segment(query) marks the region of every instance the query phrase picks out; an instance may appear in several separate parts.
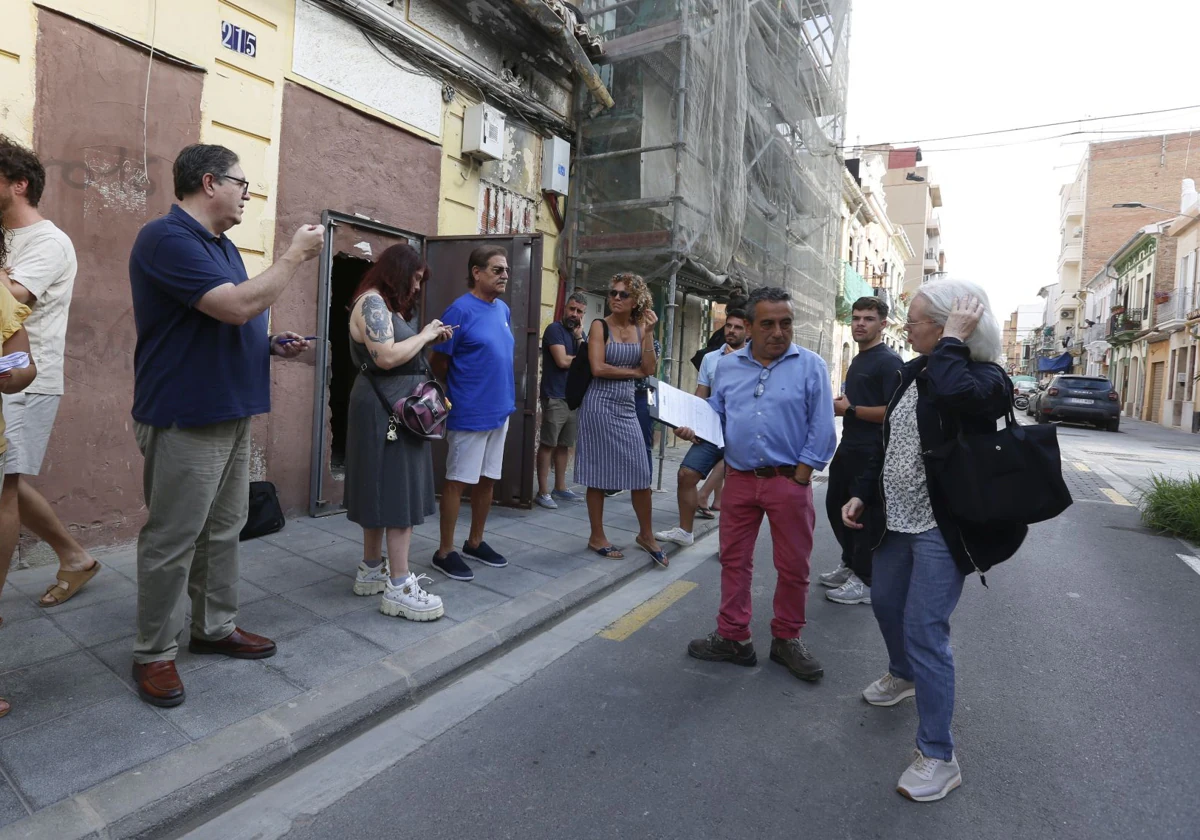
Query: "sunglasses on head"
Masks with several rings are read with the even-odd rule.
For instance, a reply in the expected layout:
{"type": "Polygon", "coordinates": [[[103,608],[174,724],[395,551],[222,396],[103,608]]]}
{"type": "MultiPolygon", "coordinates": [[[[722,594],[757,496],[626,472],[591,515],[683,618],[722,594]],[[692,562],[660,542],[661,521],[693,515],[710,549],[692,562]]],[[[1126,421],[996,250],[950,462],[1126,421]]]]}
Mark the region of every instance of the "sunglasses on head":
{"type": "Polygon", "coordinates": [[[632,296],[630,292],[621,290],[611,289],[608,294],[610,298],[616,299],[627,300],[632,296]]]}

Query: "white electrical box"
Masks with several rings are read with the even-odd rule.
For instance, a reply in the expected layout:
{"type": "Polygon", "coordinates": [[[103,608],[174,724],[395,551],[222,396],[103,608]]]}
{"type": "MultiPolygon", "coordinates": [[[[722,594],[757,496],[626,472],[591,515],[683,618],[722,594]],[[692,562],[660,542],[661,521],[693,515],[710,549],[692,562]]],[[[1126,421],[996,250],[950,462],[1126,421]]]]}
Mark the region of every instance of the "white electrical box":
{"type": "Polygon", "coordinates": [[[564,196],[568,194],[571,145],[566,141],[554,135],[543,140],[542,179],[542,190],[551,193],[564,196]]]}
{"type": "Polygon", "coordinates": [[[504,156],[505,115],[490,105],[480,104],[467,108],[464,115],[462,154],[485,160],[497,160],[504,156]]]}

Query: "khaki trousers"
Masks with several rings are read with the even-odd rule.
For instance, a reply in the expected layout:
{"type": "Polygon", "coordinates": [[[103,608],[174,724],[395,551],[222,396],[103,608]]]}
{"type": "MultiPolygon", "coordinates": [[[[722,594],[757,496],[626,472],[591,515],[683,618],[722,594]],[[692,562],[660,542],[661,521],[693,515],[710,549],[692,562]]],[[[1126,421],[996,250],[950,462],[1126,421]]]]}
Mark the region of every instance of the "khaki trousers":
{"type": "Polygon", "coordinates": [[[138,664],[175,659],[185,620],[184,592],[192,601],[191,636],[206,640],[219,640],[233,633],[238,606],[238,540],[248,515],[250,419],[240,419],[194,428],[157,428],[135,422],[135,435],[144,459],[144,494],[149,516],[139,535],[137,550],[138,594],[137,627],[134,660],[138,664]]]}

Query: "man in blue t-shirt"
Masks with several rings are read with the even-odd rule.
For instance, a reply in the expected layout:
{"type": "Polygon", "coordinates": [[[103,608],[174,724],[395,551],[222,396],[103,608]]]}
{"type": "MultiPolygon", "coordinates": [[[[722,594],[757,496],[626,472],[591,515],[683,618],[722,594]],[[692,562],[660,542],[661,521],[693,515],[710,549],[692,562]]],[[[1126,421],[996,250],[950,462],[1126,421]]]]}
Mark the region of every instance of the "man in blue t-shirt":
{"type": "Polygon", "coordinates": [[[133,673],[140,698],[155,706],[175,707],[184,701],[184,690],[174,664],[185,619],[183,596],[192,596],[190,652],[246,659],[267,658],[276,652],[274,641],[238,628],[238,543],[249,509],[250,417],[270,411],[270,355],[293,358],[310,347],[304,337],[288,331],[269,336],[267,310],[287,287],[299,265],[321,253],[325,233],[321,225],[301,225],[282,259],[254,278],[248,278],[239,251],[224,233],[241,222],[250,185],[234,151],[215,145],[193,145],[181,150],[173,166],[174,192],[180,203],[142,228],[131,251],[129,267],[136,335],[133,418],[138,446],[145,459],[143,473],[147,520],[139,535],[137,551],[138,601],[133,673]]]}
{"type": "Polygon", "coordinates": [[[492,501],[494,481],[501,477],[503,453],[510,416],[515,410],[514,344],[509,307],[499,298],[506,290],[509,274],[506,250],[495,245],[476,248],[468,259],[468,292],[453,302],[440,319],[454,331],[450,340],[434,345],[431,366],[436,377],[446,382],[451,408],[448,420],[446,475],[440,502],[440,544],[431,565],[454,580],[473,581],[474,573],[454,548],[454,532],[464,488],[471,485],[472,525],[462,553],[492,567],[506,567],[509,561],[483,541],[484,529],[492,501]]]}
{"type": "Polygon", "coordinates": [[[558,508],[557,501],[582,501],[581,497],[566,487],[567,461],[569,450],[576,442],[576,413],[569,408],[566,401],[566,387],[568,371],[576,355],[582,336],[582,321],[586,314],[587,298],[582,292],[575,292],[567,300],[562,320],[551,323],[544,331],[542,343],[542,376],[540,390],[542,416],[537,457],[538,496],[534,499],[540,506],[551,509],[558,508]],[[555,473],[553,496],[549,490],[549,476],[552,461],[555,473]]]}

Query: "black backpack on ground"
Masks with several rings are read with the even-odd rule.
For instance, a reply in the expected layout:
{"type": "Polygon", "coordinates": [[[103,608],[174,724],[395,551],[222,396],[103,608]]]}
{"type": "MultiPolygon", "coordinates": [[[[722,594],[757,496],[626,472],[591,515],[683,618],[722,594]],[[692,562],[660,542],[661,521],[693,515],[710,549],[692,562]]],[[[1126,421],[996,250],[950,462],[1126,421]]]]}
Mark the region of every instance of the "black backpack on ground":
{"type": "MultiPolygon", "coordinates": [[[[565,392],[565,397],[568,408],[573,411],[579,408],[581,404],[592,379],[592,373],[585,340],[578,344],[576,354],[568,371],[565,392]]],[[[609,337],[609,328],[606,321],[599,319],[603,327],[604,339],[606,345],[609,337]]]]}
{"type": "Polygon", "coordinates": [[[274,484],[266,481],[256,481],[249,484],[249,511],[247,521],[239,536],[240,542],[268,535],[282,530],[285,524],[285,520],[274,484]]]}

